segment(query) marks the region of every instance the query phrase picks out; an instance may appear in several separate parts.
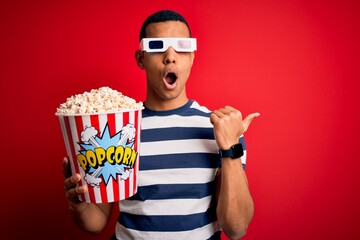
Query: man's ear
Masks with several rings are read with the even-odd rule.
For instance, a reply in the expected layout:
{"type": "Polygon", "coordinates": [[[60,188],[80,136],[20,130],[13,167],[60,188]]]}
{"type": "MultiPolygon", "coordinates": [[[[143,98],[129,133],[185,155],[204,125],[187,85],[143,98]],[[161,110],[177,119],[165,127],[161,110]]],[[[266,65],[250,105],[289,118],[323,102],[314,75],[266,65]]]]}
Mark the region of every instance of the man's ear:
{"type": "Polygon", "coordinates": [[[192,64],[193,64],[195,57],[195,52],[192,52],[191,55],[192,64]]]}
{"type": "Polygon", "coordinates": [[[139,50],[138,49],[135,53],[135,56],[136,62],[139,68],[144,69],[144,65],[143,61],[144,55],[143,51],[139,50]]]}

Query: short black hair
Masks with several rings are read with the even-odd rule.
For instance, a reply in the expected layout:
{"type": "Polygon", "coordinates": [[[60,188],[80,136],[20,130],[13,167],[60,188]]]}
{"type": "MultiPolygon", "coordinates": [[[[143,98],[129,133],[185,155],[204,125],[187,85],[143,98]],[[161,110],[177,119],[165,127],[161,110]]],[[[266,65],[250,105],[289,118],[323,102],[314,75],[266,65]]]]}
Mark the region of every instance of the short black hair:
{"type": "Polygon", "coordinates": [[[148,17],[144,22],[141,28],[140,32],[139,41],[141,41],[141,39],[146,37],[146,28],[149,24],[154,23],[164,22],[169,21],[179,21],[187,25],[189,32],[190,37],[191,35],[191,33],[189,25],[183,16],[178,13],[171,10],[161,10],[157,12],[156,12],[148,17]]]}

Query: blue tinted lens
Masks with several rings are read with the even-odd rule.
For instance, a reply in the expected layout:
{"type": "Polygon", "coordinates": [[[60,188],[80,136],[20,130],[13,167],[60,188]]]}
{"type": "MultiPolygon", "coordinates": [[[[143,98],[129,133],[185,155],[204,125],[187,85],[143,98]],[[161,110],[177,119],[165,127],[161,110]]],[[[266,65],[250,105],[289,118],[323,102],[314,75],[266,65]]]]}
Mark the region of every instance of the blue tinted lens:
{"type": "Polygon", "coordinates": [[[163,47],[163,41],[161,40],[152,40],[154,41],[150,41],[149,44],[149,48],[152,49],[162,49],[163,47]]]}

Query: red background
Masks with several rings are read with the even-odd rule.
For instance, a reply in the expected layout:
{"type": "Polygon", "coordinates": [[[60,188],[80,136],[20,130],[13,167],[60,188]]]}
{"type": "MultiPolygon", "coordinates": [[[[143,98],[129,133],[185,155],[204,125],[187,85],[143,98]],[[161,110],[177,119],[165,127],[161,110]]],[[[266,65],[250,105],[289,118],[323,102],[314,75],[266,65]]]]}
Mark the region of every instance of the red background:
{"type": "Polygon", "coordinates": [[[248,177],[255,204],[255,215],[245,239],[328,239],[360,239],[359,134],[360,113],[359,108],[360,3],[354,0],[324,1],[299,0],[247,1],[154,1],[136,0],[128,2],[118,1],[9,1],[0,2],[1,58],[0,66],[1,90],[1,136],[2,140],[1,193],[1,239],[19,239],[28,236],[39,239],[106,239],[112,232],[114,223],[99,237],[88,237],[77,229],[70,220],[64,195],[61,164],[65,151],[58,120],[54,115],[56,107],[71,95],[107,85],[139,100],[145,99],[145,74],[135,65],[134,52],[138,46],[138,32],[146,16],[160,9],[172,9],[184,14],[191,26],[194,37],[198,38],[198,50],[187,90],[189,97],[213,109],[229,104],[239,109],[246,115],[257,110],[263,115],[254,121],[246,135],[248,150],[248,177]]]}

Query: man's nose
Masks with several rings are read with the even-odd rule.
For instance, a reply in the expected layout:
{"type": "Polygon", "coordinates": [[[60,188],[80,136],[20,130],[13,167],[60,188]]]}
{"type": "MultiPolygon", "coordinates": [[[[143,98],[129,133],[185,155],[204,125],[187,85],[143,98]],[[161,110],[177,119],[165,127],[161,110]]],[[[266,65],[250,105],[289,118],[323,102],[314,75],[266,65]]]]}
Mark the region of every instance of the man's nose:
{"type": "Polygon", "coordinates": [[[176,61],[176,54],[177,54],[173,47],[170,46],[165,52],[164,59],[164,63],[166,64],[175,63],[176,61]]]}

